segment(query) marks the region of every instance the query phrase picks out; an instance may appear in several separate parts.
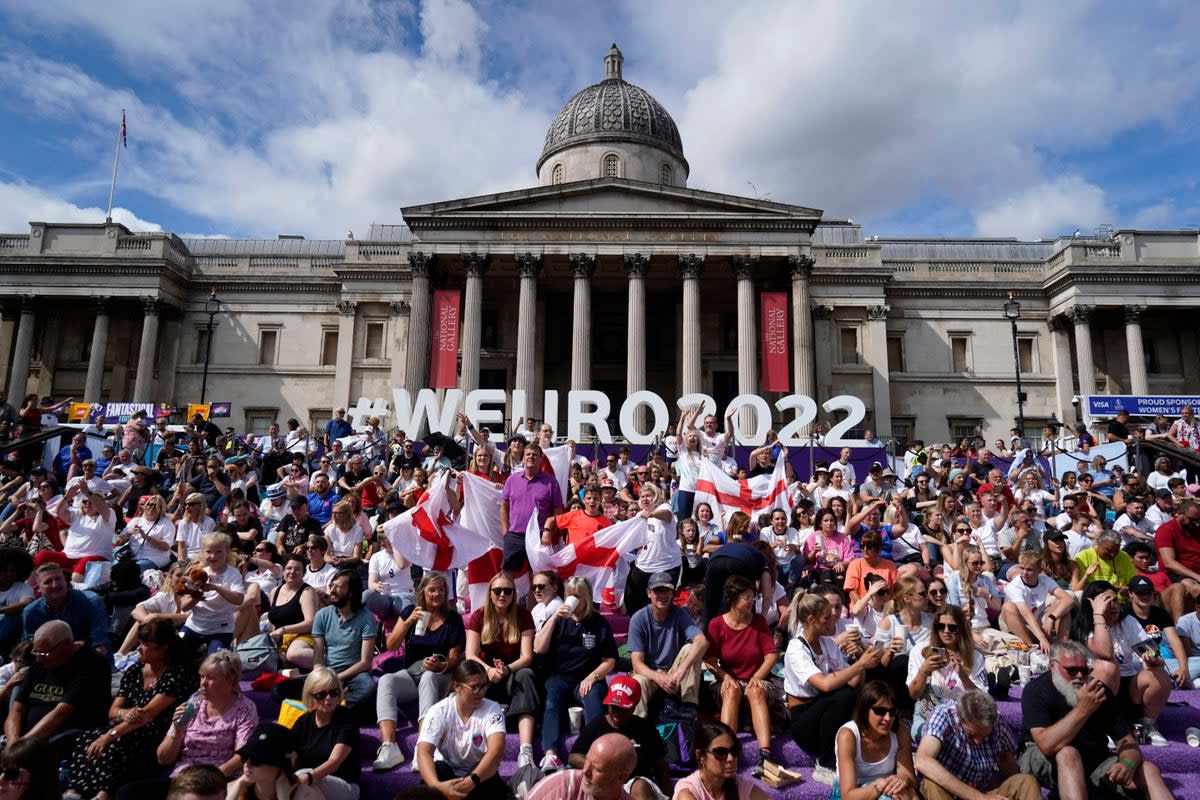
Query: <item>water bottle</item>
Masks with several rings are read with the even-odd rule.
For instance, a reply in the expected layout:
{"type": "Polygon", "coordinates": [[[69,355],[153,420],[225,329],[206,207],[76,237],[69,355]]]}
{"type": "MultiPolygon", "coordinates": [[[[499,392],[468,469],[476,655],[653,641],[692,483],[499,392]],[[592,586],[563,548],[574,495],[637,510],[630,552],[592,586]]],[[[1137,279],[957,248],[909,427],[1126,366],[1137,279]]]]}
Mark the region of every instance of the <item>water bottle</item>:
{"type": "Polygon", "coordinates": [[[69,788],[72,774],[69,759],[64,759],[60,761],[58,774],[61,788],[64,792],[69,788]]]}
{"type": "Polygon", "coordinates": [[[182,715],[179,720],[178,725],[181,729],[186,727],[189,722],[197,713],[200,707],[200,703],[203,697],[201,691],[196,691],[188,700],[186,704],[182,715]]]}
{"type": "Polygon", "coordinates": [[[418,611],[420,616],[415,626],[414,635],[418,637],[424,636],[426,634],[428,627],[428,614],[424,611],[418,611]]]}

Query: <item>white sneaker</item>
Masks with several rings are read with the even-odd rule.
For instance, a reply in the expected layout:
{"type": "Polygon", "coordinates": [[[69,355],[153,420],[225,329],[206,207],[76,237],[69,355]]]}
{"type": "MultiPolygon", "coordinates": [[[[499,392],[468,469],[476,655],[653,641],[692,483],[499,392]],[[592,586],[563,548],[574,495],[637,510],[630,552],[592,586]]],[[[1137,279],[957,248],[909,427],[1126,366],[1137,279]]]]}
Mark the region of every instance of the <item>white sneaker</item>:
{"type": "Polygon", "coordinates": [[[1146,736],[1152,746],[1159,747],[1167,747],[1171,744],[1161,733],[1157,728],[1154,722],[1144,717],[1141,722],[1144,728],[1146,736]]]}
{"type": "Polygon", "coordinates": [[[563,769],[563,764],[555,753],[546,753],[540,763],[538,768],[543,772],[547,774],[563,769]]]}
{"type": "Polygon", "coordinates": [[[377,757],[372,764],[372,769],[376,771],[384,771],[392,769],[406,760],[397,743],[393,742],[385,742],[380,745],[377,753],[377,757]]]}
{"type": "Polygon", "coordinates": [[[827,785],[834,785],[837,780],[837,773],[831,769],[818,764],[814,769],[812,779],[827,785]]]}

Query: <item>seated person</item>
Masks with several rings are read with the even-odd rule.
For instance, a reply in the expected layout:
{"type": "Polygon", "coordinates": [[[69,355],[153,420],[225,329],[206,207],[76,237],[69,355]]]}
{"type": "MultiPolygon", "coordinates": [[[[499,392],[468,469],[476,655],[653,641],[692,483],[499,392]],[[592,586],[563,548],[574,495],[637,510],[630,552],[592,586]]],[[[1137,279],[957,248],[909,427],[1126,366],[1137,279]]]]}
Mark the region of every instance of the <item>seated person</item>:
{"type": "Polygon", "coordinates": [[[281,661],[304,671],[311,670],[313,663],[313,646],[312,625],[321,603],[318,593],[304,581],[307,564],[302,556],[292,553],[284,557],[283,582],[268,595],[266,606],[267,620],[271,637],[278,645],[281,661]]]}
{"type": "Polygon", "coordinates": [[[1138,575],[1145,577],[1150,581],[1155,591],[1160,594],[1165,592],[1173,585],[1170,576],[1164,571],[1156,568],[1157,560],[1157,555],[1152,543],[1137,541],[1131,541],[1122,548],[1130,556],[1138,575]]]}
{"type": "Polygon", "coordinates": [[[866,531],[860,541],[862,556],[850,561],[847,567],[843,587],[849,594],[853,603],[865,594],[864,580],[867,574],[876,574],[882,576],[890,590],[898,578],[898,572],[895,564],[881,556],[883,541],[880,531],[866,531]]]}
{"type": "Polygon", "coordinates": [[[641,699],[641,690],[637,681],[626,675],[617,675],[609,685],[607,695],[604,700],[605,714],[585,724],[573,745],[567,760],[569,765],[577,770],[583,769],[586,762],[586,755],[595,741],[606,734],[618,733],[637,743],[637,763],[624,788],[636,800],[660,800],[669,794],[671,783],[666,762],[666,747],[654,724],[648,720],[635,714],[634,709],[641,699]]]}
{"type": "Polygon", "coordinates": [[[1048,653],[1052,638],[1065,638],[1070,624],[1070,614],[1075,604],[1075,598],[1042,571],[1042,558],[1040,553],[1026,551],[1019,554],[1017,575],[1007,585],[1004,592],[1005,601],[1001,610],[1001,617],[1011,633],[1019,637],[1028,644],[1040,646],[1043,653],[1048,653]]]}
{"type": "Polygon", "coordinates": [[[302,697],[308,711],[296,721],[293,731],[297,748],[295,757],[296,775],[299,783],[317,788],[326,800],[357,800],[360,794],[361,763],[358,756],[359,732],[350,709],[342,704],[343,690],[338,674],[328,667],[318,666],[304,680],[302,697]]]}
{"type": "Polygon", "coordinates": [[[632,741],[620,734],[607,734],[594,741],[588,750],[581,769],[564,771],[539,781],[527,795],[527,800],[627,800],[630,796],[624,787],[631,776],[637,762],[636,747],[632,741]]]}
{"type": "Polygon", "coordinates": [[[685,610],[674,604],[674,583],[669,574],[658,573],[650,577],[647,593],[650,604],[640,610],[629,619],[628,644],[633,674],[642,689],[642,697],[634,712],[649,719],[648,707],[653,695],[660,691],[683,703],[698,704],[701,681],[701,663],[708,644],[707,638],[685,610]]]}
{"type": "Polygon", "coordinates": [[[69,753],[70,741],[62,741],[65,734],[106,724],[108,707],[111,699],[111,668],[106,658],[75,640],[70,626],[63,620],[53,620],[43,624],[33,632],[33,662],[13,696],[4,726],[7,747],[27,737],[50,739],[52,744],[59,742],[55,754],[63,759],[69,753]]]}
{"type": "Polygon", "coordinates": [[[1162,593],[1162,603],[1175,619],[1194,609],[1200,594],[1200,502],[1189,500],[1180,504],[1174,518],[1163,523],[1155,533],[1155,545],[1160,569],[1166,572],[1172,581],[1172,586],[1162,593]]]}
{"type": "Polygon", "coordinates": [[[692,755],[697,768],[694,772],[678,781],[673,794],[673,800],[711,800],[715,798],[736,798],[740,800],[768,800],[768,794],[750,779],[737,773],[740,744],[733,730],[719,722],[705,722],[698,726],[692,744],[692,755]]]}
{"type": "Polygon", "coordinates": [[[186,583],[176,587],[177,594],[181,594],[180,609],[189,613],[188,617],[181,629],[181,636],[193,651],[212,652],[219,649],[231,647],[235,614],[244,599],[244,584],[241,573],[230,562],[230,538],[222,532],[205,535],[202,541],[202,562],[192,565],[185,577],[186,583]]]}
{"type": "Polygon", "coordinates": [[[243,774],[228,785],[225,796],[232,800],[273,800],[281,795],[291,800],[324,800],[324,796],[317,787],[301,784],[293,771],[291,756],[297,749],[294,732],[280,724],[267,722],[257,726],[245,746],[239,748],[238,753],[247,764],[243,774]]]}
{"type": "Polygon", "coordinates": [[[1129,555],[1121,550],[1121,536],[1114,531],[1106,530],[1097,536],[1094,546],[1079,553],[1075,559],[1083,579],[1084,585],[1096,581],[1104,581],[1122,590],[1137,573],[1129,555]]]}
{"type": "Polygon", "coordinates": [[[924,722],[935,707],[944,702],[955,700],[963,693],[972,689],[988,689],[983,652],[975,648],[975,643],[964,613],[957,606],[945,605],[932,610],[933,634],[928,645],[911,651],[908,665],[907,686],[910,697],[916,704],[912,724],[913,735],[919,739],[924,722]]]}
{"type": "Polygon", "coordinates": [[[289,500],[290,512],[275,528],[275,544],[281,554],[296,553],[303,555],[306,543],[315,535],[322,535],[323,529],[321,524],[311,516],[306,496],[297,496],[289,500]]]}
{"type": "MultiPolygon", "coordinates": [[[[1190,612],[1179,619],[1176,623],[1176,629],[1181,640],[1186,656],[1186,675],[1190,677],[1192,688],[1200,688],[1200,621],[1196,612],[1190,612]]],[[[1168,670],[1177,676],[1181,674],[1181,664],[1172,660],[1168,659],[1165,665],[1168,670]]],[[[1181,686],[1186,689],[1186,683],[1181,686]]]]}
{"type": "Polygon", "coordinates": [[[893,800],[917,800],[916,777],[912,761],[912,744],[907,728],[899,719],[900,713],[893,690],[883,681],[871,681],[862,688],[851,720],[842,725],[837,734],[836,759],[838,778],[830,799],[889,798],[893,800]]]}
{"type": "Polygon", "coordinates": [[[915,766],[924,778],[921,788],[922,796],[928,800],[945,800],[949,798],[1008,798],[1012,800],[1041,800],[1041,792],[1035,777],[1019,772],[1016,755],[1017,741],[1008,724],[999,718],[996,702],[983,690],[967,691],[955,701],[937,706],[929,717],[915,757],[915,766]]]}
{"type": "Polygon", "coordinates": [[[22,624],[25,636],[32,636],[41,625],[52,620],[61,620],[69,624],[74,640],[85,642],[98,652],[105,655],[109,653],[107,610],[102,600],[92,592],[71,587],[62,567],[56,563],[50,562],[38,566],[34,573],[35,584],[41,596],[25,607],[22,613],[22,624]]]}
{"type": "Polygon", "coordinates": [[[1040,784],[1056,792],[1062,800],[1083,800],[1095,794],[1128,796],[1127,790],[1137,790],[1153,800],[1172,798],[1157,766],[1144,760],[1130,724],[1104,681],[1090,677],[1088,649],[1076,641],[1061,641],[1051,648],[1049,670],[1030,682],[1023,691],[1021,699],[1023,723],[1031,739],[1020,756],[1021,772],[1037,777],[1040,784]],[[1116,743],[1116,755],[1110,755],[1107,739],[1116,743]]]}
{"type": "Polygon", "coordinates": [[[485,666],[477,661],[464,659],[455,670],[451,694],[430,709],[418,738],[415,761],[424,784],[437,790],[448,800],[458,800],[506,797],[510,792],[498,772],[504,754],[506,730],[504,714],[498,703],[484,696],[490,684],[485,666]]]}
{"type": "Polygon", "coordinates": [[[20,637],[22,630],[22,611],[34,601],[33,591],[28,582],[33,566],[32,559],[27,551],[12,547],[0,547],[0,652],[7,653],[20,637]]]}
{"type": "Polygon", "coordinates": [[[1196,674],[1190,670],[1187,656],[1188,648],[1167,611],[1156,604],[1157,595],[1150,580],[1139,575],[1130,582],[1128,589],[1128,615],[1138,622],[1164,658],[1164,664],[1177,687],[1184,688],[1190,687],[1196,674]]]}

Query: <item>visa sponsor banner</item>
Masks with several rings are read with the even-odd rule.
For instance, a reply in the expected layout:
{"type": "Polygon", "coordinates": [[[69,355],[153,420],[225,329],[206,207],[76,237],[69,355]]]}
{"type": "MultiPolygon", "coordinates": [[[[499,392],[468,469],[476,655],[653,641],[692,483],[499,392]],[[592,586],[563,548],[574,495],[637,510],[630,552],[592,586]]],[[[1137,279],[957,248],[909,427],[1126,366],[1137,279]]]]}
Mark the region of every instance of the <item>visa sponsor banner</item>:
{"type": "Polygon", "coordinates": [[[1123,409],[1135,416],[1154,416],[1162,414],[1170,418],[1179,416],[1180,410],[1184,405],[1189,405],[1196,409],[1200,409],[1200,395],[1112,395],[1096,396],[1086,396],[1086,406],[1088,415],[1096,417],[1111,417],[1123,409]]]}
{"type": "Polygon", "coordinates": [[[789,352],[787,294],[783,292],[761,292],[760,297],[760,324],[761,392],[789,392],[789,352]]]}
{"type": "Polygon", "coordinates": [[[431,355],[430,386],[435,389],[454,388],[457,384],[457,361],[460,308],[460,294],[453,290],[436,290],[434,294],[433,338],[431,355]]]}

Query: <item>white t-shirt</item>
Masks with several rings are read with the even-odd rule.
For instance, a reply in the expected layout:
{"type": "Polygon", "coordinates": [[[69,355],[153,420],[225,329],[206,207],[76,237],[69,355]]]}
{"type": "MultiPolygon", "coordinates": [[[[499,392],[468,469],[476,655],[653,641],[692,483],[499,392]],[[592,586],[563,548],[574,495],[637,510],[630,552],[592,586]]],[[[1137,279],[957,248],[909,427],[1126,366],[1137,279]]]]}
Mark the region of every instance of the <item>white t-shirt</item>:
{"type": "Polygon", "coordinates": [[[477,709],[464,721],[458,713],[455,696],[451,695],[432,706],[427,713],[417,743],[429,743],[435,747],[434,760],[447,762],[457,777],[465,777],[479,764],[487,751],[489,737],[495,734],[506,734],[505,716],[497,702],[484,698],[477,709]]]}
{"type": "MultiPolygon", "coordinates": [[[[946,666],[930,674],[927,680],[927,692],[931,693],[938,703],[959,698],[966,690],[960,675],[949,663],[946,666]]],[[[979,650],[973,650],[973,658],[969,674],[975,688],[987,690],[987,680],[984,655],[979,650]]],[[[906,683],[911,685],[926,660],[923,647],[910,653],[906,683]]]]}
{"type": "MultiPolygon", "coordinates": [[[[987,612],[988,607],[986,598],[976,596],[972,591],[971,596],[972,603],[971,622],[973,631],[991,627],[987,612]]],[[[945,577],[947,592],[946,604],[964,608],[962,579],[959,572],[948,573],[945,577]]],[[[997,589],[991,578],[986,575],[982,575],[975,581],[975,586],[985,588],[991,596],[997,596],[997,589]]]]}
{"type": "Polygon", "coordinates": [[[557,610],[564,603],[563,599],[555,595],[548,603],[537,603],[531,610],[531,614],[535,627],[535,632],[539,632],[545,623],[557,610]]]}
{"type": "MultiPolygon", "coordinates": [[[[647,519],[648,530],[646,543],[641,549],[634,563],[637,568],[649,574],[671,570],[682,565],[682,555],[675,536],[675,523],[673,515],[669,523],[656,518],[647,519]]],[[[655,513],[665,511],[670,512],[670,505],[663,504],[655,509],[655,513]]]]}
{"type": "MultiPolygon", "coordinates": [[[[232,632],[235,613],[238,607],[222,597],[212,588],[204,592],[203,598],[193,606],[185,622],[186,626],[195,632],[205,635],[232,632]]],[[[232,566],[226,565],[223,571],[218,574],[208,571],[208,584],[221,586],[233,591],[244,592],[245,586],[240,572],[232,566]]]]}
{"type": "Polygon", "coordinates": [[[841,463],[840,459],[830,464],[830,469],[839,469],[842,473],[845,487],[853,487],[857,485],[857,478],[854,466],[852,462],[841,463]]]}
{"type": "Polygon", "coordinates": [[[319,592],[323,593],[327,591],[329,581],[338,573],[338,568],[331,564],[326,562],[320,570],[313,571],[310,567],[306,567],[303,579],[304,583],[310,586],[319,592]]]}
{"type": "Polygon", "coordinates": [[[355,524],[347,531],[342,531],[335,522],[331,521],[324,528],[324,534],[330,543],[329,555],[341,557],[348,557],[361,555],[360,545],[365,539],[360,525],[355,524]]]}
{"type": "Polygon", "coordinates": [[[798,530],[788,526],[782,534],[777,534],[772,526],[760,530],[760,537],[773,547],[777,562],[781,565],[787,565],[795,555],[789,545],[799,546],[802,542],[798,530]]]}
{"type": "Polygon", "coordinates": [[[1146,513],[1146,519],[1150,521],[1156,531],[1158,527],[1174,518],[1174,511],[1162,511],[1156,502],[1148,507],[1146,513]]]}
{"type": "Polygon", "coordinates": [[[267,597],[281,584],[281,578],[269,570],[252,570],[246,572],[244,579],[244,583],[248,585],[255,584],[260,587],[260,597],[267,597]]]}
{"type": "Polygon", "coordinates": [[[875,639],[877,632],[879,622],[884,616],[882,610],[877,610],[868,602],[864,607],[862,612],[855,618],[860,627],[862,638],[865,641],[871,641],[875,639]]]}
{"type": "Polygon", "coordinates": [[[681,450],[678,459],[673,466],[678,477],[678,491],[695,492],[700,472],[701,457],[693,455],[689,451],[681,450]]]}
{"type": "Polygon", "coordinates": [[[877,645],[888,647],[893,639],[893,631],[897,625],[904,625],[906,630],[902,653],[911,653],[921,649],[929,644],[933,620],[929,614],[921,613],[921,625],[917,627],[905,624],[898,614],[893,614],[882,618],[877,625],[875,637],[877,645]]]}
{"type": "Polygon", "coordinates": [[[204,516],[197,522],[182,520],[177,524],[175,541],[185,543],[187,559],[193,559],[201,554],[203,537],[212,532],[216,525],[212,518],[204,516]]]}
{"type": "Polygon", "coordinates": [[[1189,657],[1200,656],[1200,618],[1196,612],[1191,612],[1180,617],[1176,623],[1176,628],[1179,635],[1190,640],[1191,644],[1191,650],[1188,654],[1189,657]]]}
{"type": "Polygon", "coordinates": [[[130,522],[126,529],[135,526],[147,535],[145,541],[140,534],[132,534],[129,543],[135,558],[151,561],[157,568],[163,568],[170,562],[171,554],[170,548],[176,540],[176,528],[174,523],[168,518],[160,516],[158,520],[151,522],[144,517],[140,517],[130,522]],[[158,549],[148,542],[149,538],[169,545],[166,549],[158,549]]]}
{"type": "Polygon", "coordinates": [[[89,556],[98,556],[111,561],[113,554],[113,536],[115,528],[115,512],[107,508],[106,514],[91,516],[78,511],[70,511],[70,520],[63,551],[68,558],[77,559],[89,556]]]}
{"type": "Polygon", "coordinates": [[[1040,616],[1046,608],[1047,600],[1053,591],[1058,589],[1058,584],[1047,575],[1041,573],[1035,586],[1029,586],[1021,576],[1007,583],[1004,594],[1006,601],[1023,604],[1029,607],[1035,616],[1040,616]]]}
{"type": "Polygon", "coordinates": [[[149,613],[154,614],[172,615],[180,613],[176,597],[171,591],[166,591],[160,590],[146,600],[138,604],[138,607],[149,613]]]}
{"type": "Polygon", "coordinates": [[[1003,519],[998,515],[990,519],[985,519],[979,528],[972,528],[972,537],[978,539],[978,544],[984,552],[990,555],[999,554],[998,532],[1003,525],[1003,519]]]}
{"type": "Polygon", "coordinates": [[[397,596],[403,594],[414,595],[414,586],[409,567],[400,567],[391,553],[382,549],[372,555],[368,563],[368,573],[377,577],[378,580],[387,586],[389,596],[397,596]]]}
{"type": "MultiPolygon", "coordinates": [[[[1127,615],[1114,626],[1108,629],[1113,648],[1114,658],[1118,664],[1121,677],[1132,677],[1143,669],[1143,663],[1136,653],[1137,644],[1151,638],[1133,616],[1127,615]]],[[[1094,631],[1089,637],[1089,642],[1094,636],[1094,631]]]]}
{"type": "Polygon", "coordinates": [[[1135,522],[1131,519],[1127,513],[1123,513],[1115,522],[1113,526],[1114,530],[1121,534],[1123,544],[1127,544],[1136,538],[1123,532],[1125,528],[1131,527],[1139,531],[1144,534],[1151,536],[1155,533],[1156,527],[1153,522],[1144,516],[1141,521],[1135,522]]]}
{"type": "MultiPolygon", "coordinates": [[[[779,620],[779,614],[778,601],[786,597],[786,590],[779,581],[773,581],[774,590],[770,605],[765,609],[763,607],[763,598],[761,594],[757,597],[755,607],[756,613],[763,615],[768,625],[773,626],[777,624],[779,620]]],[[[839,619],[839,623],[844,622],[839,619]]]]}
{"type": "Polygon", "coordinates": [[[786,693],[796,698],[813,698],[821,693],[809,683],[809,679],[815,674],[829,674],[846,668],[848,664],[844,655],[834,639],[830,637],[821,637],[820,642],[822,653],[818,654],[814,653],[812,647],[799,633],[789,644],[785,654],[784,687],[786,693]]]}
{"type": "Polygon", "coordinates": [[[0,591],[0,606],[6,606],[15,604],[28,597],[33,597],[33,590],[28,583],[21,581],[14,581],[11,587],[6,590],[0,591]]]}

